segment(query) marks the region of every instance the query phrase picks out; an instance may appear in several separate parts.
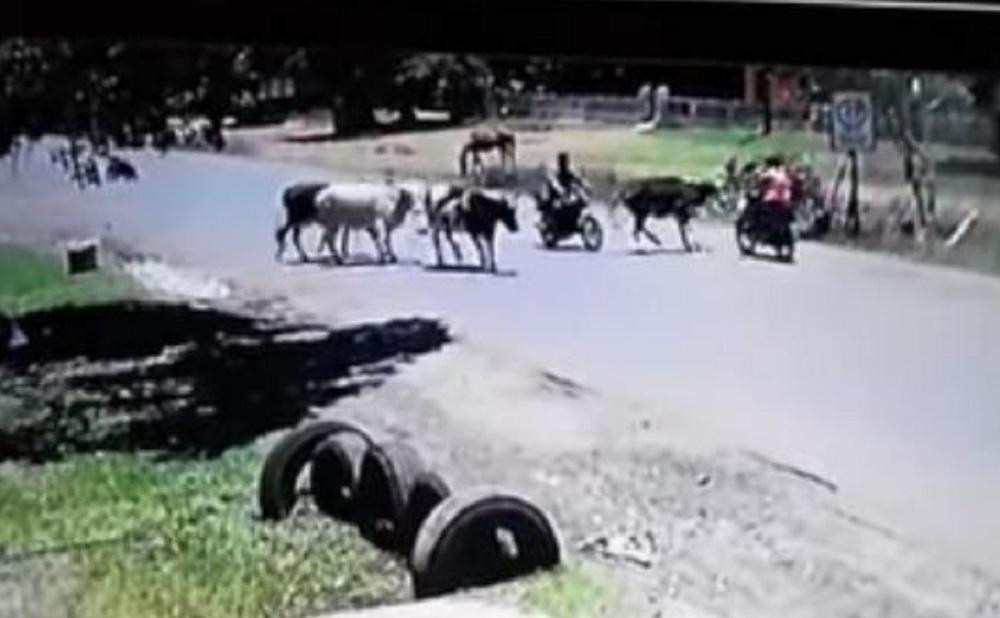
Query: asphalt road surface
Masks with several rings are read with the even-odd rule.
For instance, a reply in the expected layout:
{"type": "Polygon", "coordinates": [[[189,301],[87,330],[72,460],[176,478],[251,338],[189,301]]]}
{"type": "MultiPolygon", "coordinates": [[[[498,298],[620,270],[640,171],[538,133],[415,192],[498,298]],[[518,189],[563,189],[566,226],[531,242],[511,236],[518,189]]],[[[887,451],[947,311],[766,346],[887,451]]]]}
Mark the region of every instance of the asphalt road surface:
{"type": "MultiPolygon", "coordinates": [[[[273,237],[280,190],[290,181],[333,178],[322,171],[201,154],[136,157],[143,177],[139,183],[81,192],[67,185],[37,152],[38,162],[14,178],[0,169],[0,231],[12,236],[65,231],[107,231],[174,261],[235,280],[262,291],[287,295],[306,309],[344,322],[416,314],[444,317],[460,336],[567,375],[588,386],[653,402],[669,422],[724,442],[753,447],[834,480],[854,507],[898,531],[1000,572],[1000,544],[995,535],[1000,517],[1000,280],[906,263],[891,258],[803,243],[796,265],[739,257],[729,227],[696,223],[695,236],[706,248],[693,256],[669,250],[635,255],[625,230],[609,225],[606,249],[597,255],[575,250],[540,250],[524,204],[519,235],[501,234],[498,255],[503,277],[426,269],[419,264],[431,258],[429,239],[415,233],[416,219],[395,238],[402,265],[337,267],[275,263],[273,237]]],[[[668,248],[679,245],[673,223],[653,222],[668,248]]],[[[542,420],[531,431],[537,440],[559,442],[542,420]]],[[[360,253],[372,251],[367,238],[359,233],[352,243],[360,253]]],[[[467,260],[476,255],[464,238],[467,260]]]]}

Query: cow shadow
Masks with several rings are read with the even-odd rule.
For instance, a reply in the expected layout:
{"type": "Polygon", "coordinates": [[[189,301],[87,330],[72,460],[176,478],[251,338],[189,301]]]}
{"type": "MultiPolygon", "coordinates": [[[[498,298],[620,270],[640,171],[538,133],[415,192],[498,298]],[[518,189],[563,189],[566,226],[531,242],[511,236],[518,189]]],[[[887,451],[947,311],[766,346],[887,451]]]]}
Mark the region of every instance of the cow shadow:
{"type": "Polygon", "coordinates": [[[458,274],[508,278],[513,278],[518,276],[518,271],[511,269],[499,269],[495,272],[484,270],[480,267],[476,265],[466,264],[427,264],[422,267],[427,272],[445,274],[458,274]]]}
{"type": "Polygon", "coordinates": [[[742,259],[754,261],[775,263],[784,266],[794,266],[796,263],[798,258],[797,256],[791,261],[781,258],[773,251],[758,251],[751,254],[740,254],[740,258],[742,259]]]}
{"type": "Polygon", "coordinates": [[[541,250],[549,252],[576,253],[595,253],[588,250],[581,244],[559,244],[552,247],[548,247],[541,243],[537,243],[536,247],[541,250]]]}
{"type": "Polygon", "coordinates": [[[313,263],[325,268],[337,269],[364,268],[370,268],[374,269],[390,267],[417,267],[421,266],[420,260],[409,258],[401,258],[394,262],[382,262],[375,256],[353,256],[345,260],[338,261],[331,257],[325,257],[311,263],[313,263]]]}
{"type": "Polygon", "coordinates": [[[626,255],[634,257],[650,257],[666,255],[677,256],[681,256],[694,255],[698,253],[697,251],[689,251],[681,247],[659,247],[655,248],[634,248],[626,251],[626,255]]]}
{"type": "Polygon", "coordinates": [[[412,318],[333,329],[323,325],[277,323],[210,309],[196,309],[185,305],[131,302],[30,313],[17,319],[30,344],[0,357],[0,391],[7,395],[0,406],[0,460],[52,461],[71,453],[102,451],[150,451],[168,457],[213,457],[274,430],[299,424],[314,409],[379,385],[414,357],[438,350],[451,340],[446,328],[437,321],[412,318]]]}

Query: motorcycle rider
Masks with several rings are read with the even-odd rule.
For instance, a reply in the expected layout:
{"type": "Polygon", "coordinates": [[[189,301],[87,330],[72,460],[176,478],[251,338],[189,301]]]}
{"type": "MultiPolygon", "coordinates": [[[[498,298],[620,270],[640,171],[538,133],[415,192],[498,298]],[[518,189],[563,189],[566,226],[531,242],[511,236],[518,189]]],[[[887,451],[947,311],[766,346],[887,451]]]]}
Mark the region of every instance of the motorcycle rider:
{"type": "Polygon", "coordinates": [[[555,208],[557,212],[579,214],[585,206],[585,197],[590,191],[590,184],[572,169],[568,152],[560,152],[557,156],[557,166],[555,171],[548,176],[547,183],[551,202],[555,208]]]}
{"type": "Polygon", "coordinates": [[[763,172],[760,177],[760,195],[759,202],[751,214],[752,220],[755,226],[766,223],[771,223],[775,225],[789,225],[792,218],[792,193],[793,179],[783,160],[779,155],[766,158],[763,172]]]}

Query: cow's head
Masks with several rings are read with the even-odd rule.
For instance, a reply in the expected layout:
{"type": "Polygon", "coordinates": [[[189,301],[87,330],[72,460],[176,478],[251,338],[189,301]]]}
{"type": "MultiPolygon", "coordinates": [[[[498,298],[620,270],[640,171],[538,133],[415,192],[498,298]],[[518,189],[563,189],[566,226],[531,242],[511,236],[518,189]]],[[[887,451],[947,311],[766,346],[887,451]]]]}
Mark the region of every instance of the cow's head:
{"type": "Polygon", "coordinates": [[[414,193],[411,189],[405,188],[399,188],[395,206],[395,213],[398,218],[402,219],[413,210],[416,204],[416,198],[414,193]]]}
{"type": "Polygon", "coordinates": [[[719,187],[713,182],[707,181],[693,183],[691,186],[693,197],[692,204],[696,206],[703,206],[710,200],[718,197],[720,193],[719,187]]]}
{"type": "Polygon", "coordinates": [[[519,228],[517,219],[516,210],[509,197],[504,197],[497,201],[499,219],[508,230],[513,233],[518,232],[519,228]]]}

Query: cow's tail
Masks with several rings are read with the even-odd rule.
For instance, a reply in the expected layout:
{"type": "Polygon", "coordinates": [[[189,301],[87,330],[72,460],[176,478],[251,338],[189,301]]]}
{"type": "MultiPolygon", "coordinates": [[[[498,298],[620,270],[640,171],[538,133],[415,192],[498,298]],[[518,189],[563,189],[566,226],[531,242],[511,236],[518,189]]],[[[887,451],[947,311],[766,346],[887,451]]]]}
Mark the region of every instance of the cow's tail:
{"type": "Polygon", "coordinates": [[[467,174],[467,160],[471,151],[472,146],[470,142],[469,144],[464,145],[460,152],[459,157],[459,166],[460,176],[464,178],[467,174]]]}
{"type": "Polygon", "coordinates": [[[276,259],[280,260],[284,252],[285,246],[285,238],[292,224],[291,215],[291,208],[289,190],[285,189],[280,196],[280,207],[275,212],[274,235],[276,246],[276,259]]]}
{"type": "Polygon", "coordinates": [[[619,208],[625,205],[625,199],[627,195],[627,187],[622,187],[613,192],[609,205],[609,218],[612,224],[615,229],[621,229],[624,224],[624,222],[619,212],[623,209],[619,208]]]}

